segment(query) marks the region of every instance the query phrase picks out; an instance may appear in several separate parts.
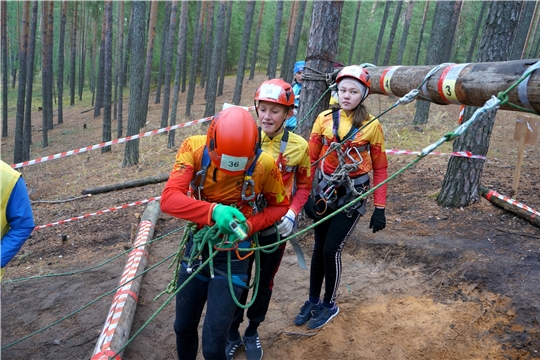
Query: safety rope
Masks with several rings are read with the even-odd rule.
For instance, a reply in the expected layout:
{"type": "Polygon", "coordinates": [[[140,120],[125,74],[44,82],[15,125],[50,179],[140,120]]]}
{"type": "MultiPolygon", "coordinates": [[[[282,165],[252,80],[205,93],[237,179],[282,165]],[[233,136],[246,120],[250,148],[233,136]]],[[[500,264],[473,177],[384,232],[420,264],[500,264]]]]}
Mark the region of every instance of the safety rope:
{"type": "Polygon", "coordinates": [[[148,268],[125,283],[123,283],[106,293],[98,297],[77,310],[43,328],[36,331],[14,342],[2,347],[2,351],[40,333],[64,321],[73,316],[97,302],[102,299],[106,296],[111,294],[115,292],[119,289],[123,287],[129,282],[134,280],[142,276],[151,270],[162,264],[176,254],[171,254],[154,265],[148,268]]]}
{"type": "Polygon", "coordinates": [[[74,275],[83,273],[99,268],[136,249],[153,243],[158,241],[183,229],[185,226],[181,227],[161,236],[154,239],[148,241],[144,244],[138,245],[130,248],[103,262],[95,266],[75,271],[62,273],[39,275],[23,278],[13,279],[2,281],[3,285],[7,284],[27,281],[36,279],[40,279],[52,277],[56,277],[74,275]]]}

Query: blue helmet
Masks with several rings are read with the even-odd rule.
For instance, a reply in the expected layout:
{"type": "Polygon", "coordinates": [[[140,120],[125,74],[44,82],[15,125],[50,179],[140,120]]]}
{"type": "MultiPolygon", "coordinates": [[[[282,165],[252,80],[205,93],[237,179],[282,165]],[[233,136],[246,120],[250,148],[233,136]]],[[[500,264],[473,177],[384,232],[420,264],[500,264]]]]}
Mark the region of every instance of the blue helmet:
{"type": "Polygon", "coordinates": [[[300,71],[304,71],[305,63],[305,61],[297,61],[294,65],[294,69],[293,74],[295,74],[300,71]]]}

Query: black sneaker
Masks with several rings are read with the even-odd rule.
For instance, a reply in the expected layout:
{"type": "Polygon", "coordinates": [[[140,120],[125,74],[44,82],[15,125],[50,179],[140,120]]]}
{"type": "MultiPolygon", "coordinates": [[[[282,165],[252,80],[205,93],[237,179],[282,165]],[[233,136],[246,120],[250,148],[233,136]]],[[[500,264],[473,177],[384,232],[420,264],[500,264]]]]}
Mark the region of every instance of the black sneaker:
{"type": "Polygon", "coordinates": [[[295,325],[300,326],[304,324],[310,320],[311,319],[313,310],[317,309],[318,305],[310,302],[311,301],[306,301],[302,307],[301,308],[299,313],[295,319],[294,321],[295,325]]]}
{"type": "Polygon", "coordinates": [[[227,360],[232,360],[235,352],[243,343],[242,339],[238,333],[238,339],[233,341],[227,339],[227,343],[225,351],[227,360]]]}
{"type": "Polygon", "coordinates": [[[327,308],[321,304],[313,313],[312,317],[309,321],[307,327],[310,329],[315,329],[319,328],[323,326],[339,313],[339,307],[335,304],[333,308],[327,308]]]}
{"type": "Polygon", "coordinates": [[[260,339],[258,333],[254,335],[249,337],[244,336],[243,340],[245,348],[246,356],[247,360],[261,360],[263,357],[263,350],[261,346],[260,339]]]}

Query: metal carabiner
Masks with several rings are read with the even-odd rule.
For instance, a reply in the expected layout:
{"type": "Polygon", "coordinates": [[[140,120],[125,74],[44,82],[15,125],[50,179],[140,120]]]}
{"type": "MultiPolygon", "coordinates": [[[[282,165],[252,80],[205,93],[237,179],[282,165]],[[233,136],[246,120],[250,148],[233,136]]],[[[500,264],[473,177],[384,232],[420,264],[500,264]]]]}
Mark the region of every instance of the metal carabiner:
{"type": "Polygon", "coordinates": [[[242,188],[241,197],[243,201],[249,201],[255,198],[255,193],[254,182],[250,176],[249,178],[245,179],[242,188]],[[251,194],[249,197],[247,196],[246,195],[247,190],[248,186],[250,186],[251,194]]]}
{"type": "Polygon", "coordinates": [[[352,146],[353,147],[349,147],[346,152],[346,156],[351,160],[353,164],[357,166],[361,164],[363,161],[363,157],[362,157],[360,152],[356,147],[352,146]],[[351,150],[354,150],[359,160],[355,160],[353,156],[350,154],[351,150]]]}
{"type": "Polygon", "coordinates": [[[207,172],[208,167],[204,166],[196,173],[196,177],[192,180],[191,184],[190,184],[192,188],[197,190],[198,199],[200,200],[202,199],[201,195],[201,191],[202,191],[204,187],[204,183],[206,178],[207,172]]]}

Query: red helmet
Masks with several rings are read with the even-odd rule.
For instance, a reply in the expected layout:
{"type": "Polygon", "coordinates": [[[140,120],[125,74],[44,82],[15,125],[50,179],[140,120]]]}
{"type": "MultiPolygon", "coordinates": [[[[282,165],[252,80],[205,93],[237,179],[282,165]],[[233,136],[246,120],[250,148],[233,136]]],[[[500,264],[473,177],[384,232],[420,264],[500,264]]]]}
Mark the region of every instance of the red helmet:
{"type": "Polygon", "coordinates": [[[207,131],[207,146],[211,160],[215,166],[224,172],[230,175],[236,175],[244,173],[252,164],[255,159],[257,151],[259,147],[259,136],[258,129],[254,120],[248,111],[240,107],[234,106],[221,111],[215,115],[207,131]]]}
{"type": "Polygon", "coordinates": [[[338,84],[345,78],[350,77],[358,81],[367,87],[367,91],[362,101],[368,96],[370,92],[371,82],[370,76],[366,69],[358,65],[350,65],[352,66],[347,66],[342,69],[338,74],[336,78],[336,83],[338,84]]]}
{"type": "Polygon", "coordinates": [[[255,105],[258,106],[259,101],[266,101],[279,104],[286,106],[293,106],[295,98],[292,86],[288,83],[280,79],[272,79],[263,82],[257,90],[255,94],[255,105]]]}

